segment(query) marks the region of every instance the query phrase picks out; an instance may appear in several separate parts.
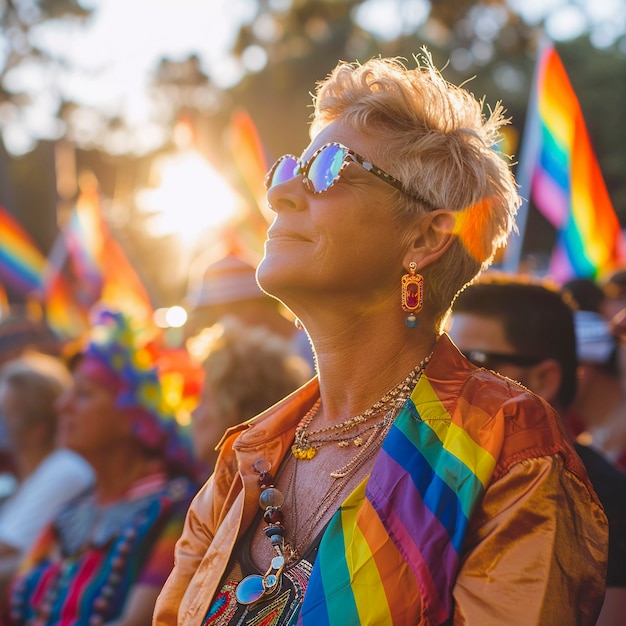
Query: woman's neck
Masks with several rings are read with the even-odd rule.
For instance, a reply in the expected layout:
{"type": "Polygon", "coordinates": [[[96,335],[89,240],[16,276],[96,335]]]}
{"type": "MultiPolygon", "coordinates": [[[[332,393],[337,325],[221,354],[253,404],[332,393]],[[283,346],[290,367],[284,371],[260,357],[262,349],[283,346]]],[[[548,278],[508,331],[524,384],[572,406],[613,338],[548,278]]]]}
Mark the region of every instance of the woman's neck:
{"type": "Polygon", "coordinates": [[[114,502],[122,498],[128,491],[130,486],[139,479],[157,471],[161,467],[155,461],[146,456],[141,450],[133,449],[119,449],[112,453],[100,455],[96,458],[89,459],[94,469],[96,476],[96,496],[101,505],[114,502]]]}
{"type": "Polygon", "coordinates": [[[412,328],[402,329],[398,332],[368,332],[368,328],[356,328],[352,326],[313,338],[317,359],[324,418],[328,422],[340,421],[365,410],[406,377],[408,373],[430,355],[438,337],[437,333],[412,328]]]}

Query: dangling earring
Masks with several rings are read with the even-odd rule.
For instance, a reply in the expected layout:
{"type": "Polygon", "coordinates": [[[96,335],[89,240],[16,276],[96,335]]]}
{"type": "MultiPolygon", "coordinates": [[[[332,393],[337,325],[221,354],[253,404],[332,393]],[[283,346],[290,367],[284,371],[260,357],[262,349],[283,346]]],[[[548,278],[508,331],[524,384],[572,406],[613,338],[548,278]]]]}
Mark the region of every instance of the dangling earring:
{"type": "Polygon", "coordinates": [[[408,327],[415,327],[419,324],[415,314],[421,310],[423,305],[423,292],[424,280],[422,274],[416,274],[417,265],[414,261],[409,264],[409,273],[402,276],[401,295],[402,310],[408,313],[405,321],[408,327]]]}

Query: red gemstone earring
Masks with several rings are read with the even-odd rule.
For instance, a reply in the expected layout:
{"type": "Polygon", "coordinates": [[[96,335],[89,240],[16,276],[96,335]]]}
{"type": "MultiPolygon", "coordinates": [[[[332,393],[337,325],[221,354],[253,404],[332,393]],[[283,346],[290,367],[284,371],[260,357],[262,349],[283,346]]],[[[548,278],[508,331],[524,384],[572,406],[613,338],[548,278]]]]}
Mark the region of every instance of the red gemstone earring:
{"type": "Polygon", "coordinates": [[[423,292],[424,280],[422,275],[416,273],[417,264],[414,262],[409,263],[409,273],[402,276],[401,295],[402,310],[408,313],[405,321],[408,327],[415,327],[419,324],[415,314],[421,310],[423,305],[423,292]]]}

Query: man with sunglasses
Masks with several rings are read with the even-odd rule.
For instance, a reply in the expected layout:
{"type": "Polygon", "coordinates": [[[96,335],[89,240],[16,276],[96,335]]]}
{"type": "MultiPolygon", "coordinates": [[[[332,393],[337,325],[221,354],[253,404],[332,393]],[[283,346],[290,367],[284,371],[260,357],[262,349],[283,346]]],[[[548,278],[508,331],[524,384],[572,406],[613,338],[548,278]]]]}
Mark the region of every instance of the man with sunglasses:
{"type": "Polygon", "coordinates": [[[570,405],[575,393],[577,360],[574,326],[571,309],[558,293],[545,285],[531,282],[523,278],[493,274],[465,288],[457,297],[453,305],[449,335],[467,358],[476,365],[499,373],[521,383],[562,410],[570,405]]]}
{"type": "MultiPolygon", "coordinates": [[[[533,282],[526,278],[493,274],[467,287],[457,298],[453,306],[449,334],[466,357],[477,366],[492,370],[520,382],[553,405],[561,415],[565,416],[575,397],[577,385],[577,352],[583,360],[588,350],[589,334],[579,320],[585,320],[586,311],[574,311],[566,296],[546,283],[533,282]]],[[[589,446],[575,443],[575,447],[584,463],[591,481],[602,503],[609,522],[609,549],[605,603],[596,626],[618,626],[623,624],[623,608],[626,604],[626,473],[617,470],[600,454],[589,446]]]]}

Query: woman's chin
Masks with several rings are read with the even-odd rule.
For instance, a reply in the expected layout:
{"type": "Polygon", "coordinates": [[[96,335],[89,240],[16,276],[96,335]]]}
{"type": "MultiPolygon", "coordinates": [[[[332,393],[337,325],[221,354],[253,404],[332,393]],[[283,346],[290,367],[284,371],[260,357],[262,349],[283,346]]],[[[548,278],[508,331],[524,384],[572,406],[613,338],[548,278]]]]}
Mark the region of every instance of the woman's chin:
{"type": "Polygon", "coordinates": [[[284,283],[288,275],[293,273],[286,262],[279,255],[266,252],[257,269],[256,274],[258,284],[264,292],[271,296],[280,297],[276,290],[280,290],[281,285],[284,283]]]}

